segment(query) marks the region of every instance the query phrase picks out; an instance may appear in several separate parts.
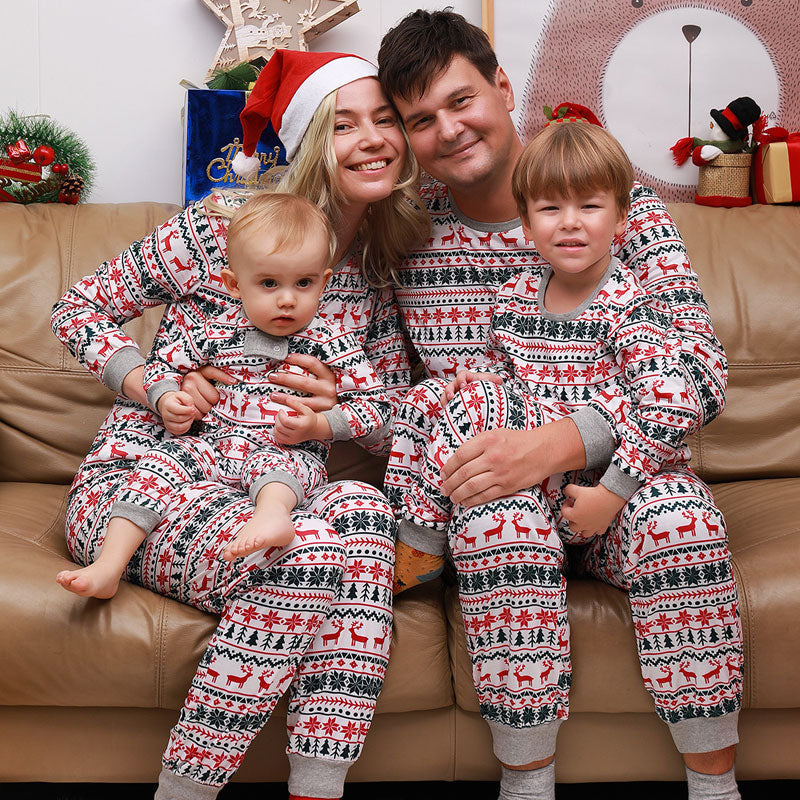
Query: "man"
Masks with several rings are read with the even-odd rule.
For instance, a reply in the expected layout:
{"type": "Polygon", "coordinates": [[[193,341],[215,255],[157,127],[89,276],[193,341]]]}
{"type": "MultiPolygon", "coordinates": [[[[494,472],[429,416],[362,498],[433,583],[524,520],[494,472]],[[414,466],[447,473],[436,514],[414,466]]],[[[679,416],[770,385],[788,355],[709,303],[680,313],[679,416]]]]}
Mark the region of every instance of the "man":
{"type": "MultiPolygon", "coordinates": [[[[567,418],[529,430],[485,430],[463,444],[443,468],[445,491],[456,506],[447,540],[459,577],[460,596],[481,711],[492,732],[495,753],[503,765],[500,798],[554,798],[554,754],[558,727],[566,717],[571,675],[564,575],[565,550],[541,485],[550,476],[571,470],[598,469],[607,464],[618,437],[605,415],[588,408],[567,418]]],[[[482,361],[495,293],[510,276],[542,264],[532,242],[525,241],[511,188],[511,176],[522,146],[511,121],[514,93],[483,32],[452,12],[416,11],[385,35],[379,54],[379,78],[400,112],[417,160],[436,181],[422,192],[434,224],[427,250],[411,254],[402,268],[397,296],[411,338],[431,378],[445,379],[482,361]]],[[[629,592],[645,682],[686,763],[690,798],[739,798],[732,767],[741,697],[741,642],[736,595],[722,519],[707,488],[687,469],[666,470],[652,487],[634,494],[607,533],[578,548],[579,569],[629,592]],[[713,668],[711,658],[729,665],[705,683],[696,678],[713,668]],[[693,568],[700,551],[704,570],[693,568]],[[696,596],[711,598],[698,608],[696,596]]],[[[681,239],[663,205],[651,190],[634,184],[627,229],[614,251],[636,274],[648,292],[668,302],[682,337],[682,357],[702,425],[721,412],[726,384],[726,362],[681,239]]],[[[408,454],[409,470],[426,449],[443,382],[427,380],[411,391],[397,421],[395,451],[408,454]]],[[[431,541],[427,531],[401,524],[398,564],[420,549],[430,554],[418,573],[434,569],[446,543],[431,541]]],[[[396,507],[404,501],[404,466],[387,474],[387,491],[396,507]]]]}

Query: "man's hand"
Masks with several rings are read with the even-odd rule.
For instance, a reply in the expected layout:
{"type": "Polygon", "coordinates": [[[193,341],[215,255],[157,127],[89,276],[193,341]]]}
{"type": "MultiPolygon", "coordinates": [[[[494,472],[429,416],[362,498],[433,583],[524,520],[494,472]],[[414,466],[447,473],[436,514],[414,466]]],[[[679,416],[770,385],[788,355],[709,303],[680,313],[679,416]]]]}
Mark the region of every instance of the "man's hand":
{"type": "Polygon", "coordinates": [[[483,380],[490,381],[497,383],[502,383],[503,379],[498,375],[490,373],[475,372],[470,370],[462,370],[457,373],[456,378],[445,387],[442,397],[442,403],[443,405],[452,400],[456,393],[462,389],[469,383],[483,380]]]}
{"type": "Polygon", "coordinates": [[[193,421],[196,417],[197,411],[191,395],[183,391],[170,391],[161,396],[157,402],[158,410],[162,418],[167,431],[174,435],[184,434],[191,426],[193,421]]]}
{"type": "Polygon", "coordinates": [[[206,365],[198,370],[186,374],[181,382],[182,391],[190,396],[195,408],[195,419],[202,419],[208,412],[220,399],[219,393],[211,381],[218,381],[229,385],[236,383],[235,379],[219,368],[210,365],[206,365]]]}
{"type": "Polygon", "coordinates": [[[274,438],[279,444],[292,445],[315,439],[330,439],[332,435],[331,429],[325,417],[320,413],[316,412],[297,397],[290,395],[286,395],[286,404],[293,410],[294,414],[281,409],[276,416],[273,431],[274,438]]]}
{"type": "MultiPolygon", "coordinates": [[[[311,409],[316,412],[329,410],[337,404],[337,397],[335,376],[331,369],[315,357],[303,354],[290,354],[284,362],[301,368],[311,375],[303,375],[281,369],[274,370],[270,377],[273,382],[289,389],[310,395],[304,398],[304,403],[311,409]]],[[[281,392],[273,392],[270,398],[276,402],[293,407],[288,400],[292,395],[281,392]]]]}
{"type": "Polygon", "coordinates": [[[570,419],[564,418],[535,429],[523,431],[496,429],[482,432],[463,444],[444,465],[442,472],[444,493],[455,503],[470,507],[506,496],[539,484],[547,477],[555,473],[585,468],[585,451],[578,429],[570,419]]]}
{"type": "Polygon", "coordinates": [[[561,515],[567,521],[572,532],[588,539],[593,536],[605,534],[617,514],[626,504],[627,500],[611,491],[601,484],[593,487],[583,487],[573,484],[568,484],[564,489],[564,494],[568,498],[562,506],[561,515]]]}

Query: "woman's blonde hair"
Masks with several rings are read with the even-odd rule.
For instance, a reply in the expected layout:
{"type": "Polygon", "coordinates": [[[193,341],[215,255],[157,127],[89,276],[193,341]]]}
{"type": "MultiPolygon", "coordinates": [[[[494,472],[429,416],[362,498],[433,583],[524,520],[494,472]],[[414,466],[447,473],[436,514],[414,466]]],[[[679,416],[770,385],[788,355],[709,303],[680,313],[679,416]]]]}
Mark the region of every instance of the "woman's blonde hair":
{"type": "MultiPolygon", "coordinates": [[[[397,268],[405,255],[419,245],[428,237],[431,225],[429,217],[416,192],[420,170],[403,130],[408,152],[398,181],[389,197],[371,204],[358,232],[362,250],[362,270],[367,281],[374,286],[385,286],[397,281],[397,268]]],[[[340,217],[340,207],[344,201],[337,179],[337,161],[334,148],[334,127],[337,89],[321,101],[311,120],[293,160],[268,191],[292,193],[307,198],[324,212],[336,230],[340,217]]],[[[207,197],[205,205],[208,212],[230,217],[231,208],[207,197]]],[[[275,180],[268,172],[266,180],[275,180]]]]}

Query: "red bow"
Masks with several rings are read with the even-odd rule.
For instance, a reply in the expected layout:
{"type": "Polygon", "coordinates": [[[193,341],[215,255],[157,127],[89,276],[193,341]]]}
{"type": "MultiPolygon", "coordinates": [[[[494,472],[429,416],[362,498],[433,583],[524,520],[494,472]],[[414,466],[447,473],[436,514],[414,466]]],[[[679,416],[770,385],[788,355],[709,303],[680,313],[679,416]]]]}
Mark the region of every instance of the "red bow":
{"type": "Polygon", "coordinates": [[[758,136],[757,141],[759,145],[764,145],[775,142],[787,142],[800,141],[800,132],[790,132],[785,128],[778,126],[764,129],[758,136]]]}

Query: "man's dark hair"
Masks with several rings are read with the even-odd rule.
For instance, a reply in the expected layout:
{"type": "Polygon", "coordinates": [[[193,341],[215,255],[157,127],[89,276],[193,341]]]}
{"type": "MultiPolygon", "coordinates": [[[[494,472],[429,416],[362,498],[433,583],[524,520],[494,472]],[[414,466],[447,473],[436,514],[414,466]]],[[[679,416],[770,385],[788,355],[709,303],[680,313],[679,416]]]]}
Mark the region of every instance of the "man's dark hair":
{"type": "Polygon", "coordinates": [[[466,21],[464,17],[449,10],[429,12],[420,9],[411,13],[384,35],[378,55],[379,79],[390,99],[398,97],[408,101],[422,96],[436,76],[448,67],[454,56],[459,55],[467,59],[489,83],[494,83],[498,64],[496,56],[484,31],[466,21]]]}

